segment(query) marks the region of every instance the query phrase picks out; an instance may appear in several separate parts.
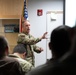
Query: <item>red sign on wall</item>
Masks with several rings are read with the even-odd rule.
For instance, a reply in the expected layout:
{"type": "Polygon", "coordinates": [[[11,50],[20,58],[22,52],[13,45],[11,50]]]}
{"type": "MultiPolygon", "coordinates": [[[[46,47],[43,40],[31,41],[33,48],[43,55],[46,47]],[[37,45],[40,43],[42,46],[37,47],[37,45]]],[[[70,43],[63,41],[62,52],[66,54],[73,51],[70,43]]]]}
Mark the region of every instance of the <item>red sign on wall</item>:
{"type": "Polygon", "coordinates": [[[40,16],[44,15],[43,14],[43,10],[42,9],[38,9],[37,11],[37,15],[40,16]]]}

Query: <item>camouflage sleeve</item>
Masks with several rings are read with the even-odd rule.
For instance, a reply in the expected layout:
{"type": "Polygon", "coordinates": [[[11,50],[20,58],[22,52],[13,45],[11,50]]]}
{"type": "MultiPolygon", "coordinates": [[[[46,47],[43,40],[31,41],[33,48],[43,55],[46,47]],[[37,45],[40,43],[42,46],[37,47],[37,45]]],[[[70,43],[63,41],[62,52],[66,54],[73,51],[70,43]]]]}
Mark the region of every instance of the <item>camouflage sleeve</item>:
{"type": "Polygon", "coordinates": [[[40,50],[39,51],[40,47],[36,45],[33,45],[33,48],[35,52],[40,53],[42,52],[40,50]]]}
{"type": "Polygon", "coordinates": [[[35,38],[31,35],[29,39],[29,36],[28,36],[24,34],[19,34],[18,37],[17,43],[22,43],[26,44],[33,45],[39,42],[40,41],[42,40],[39,38],[35,38]]]}
{"type": "Polygon", "coordinates": [[[34,67],[32,64],[26,61],[25,60],[22,64],[22,67],[23,71],[27,73],[27,72],[31,71],[34,67]]]}
{"type": "MultiPolygon", "coordinates": [[[[15,61],[15,63],[13,67],[15,67],[14,71],[15,69],[18,75],[25,75],[24,71],[22,69],[21,65],[19,64],[20,63],[15,61]]],[[[9,70],[9,72],[10,72],[10,71],[9,70]]]]}

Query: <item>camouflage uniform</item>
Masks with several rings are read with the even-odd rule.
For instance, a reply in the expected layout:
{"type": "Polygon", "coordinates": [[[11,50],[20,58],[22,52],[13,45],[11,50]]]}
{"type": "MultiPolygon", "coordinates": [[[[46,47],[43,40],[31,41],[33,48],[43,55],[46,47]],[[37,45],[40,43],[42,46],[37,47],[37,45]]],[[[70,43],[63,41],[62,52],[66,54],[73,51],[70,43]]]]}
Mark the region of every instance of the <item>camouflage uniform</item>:
{"type": "Polygon", "coordinates": [[[35,67],[31,66],[33,65],[31,64],[25,60],[20,57],[20,56],[12,54],[7,55],[10,57],[14,57],[13,58],[18,60],[21,66],[24,73],[26,73],[33,69],[35,67]]]}
{"type": "Polygon", "coordinates": [[[18,44],[21,43],[25,44],[27,51],[27,55],[26,60],[29,61],[33,66],[35,63],[34,58],[35,60],[34,55],[34,51],[38,53],[42,52],[38,50],[41,48],[37,46],[36,47],[36,43],[37,43],[42,40],[39,38],[35,38],[31,35],[30,34],[26,35],[25,33],[21,33],[19,34],[18,35],[18,41],[17,42],[18,44]]]}

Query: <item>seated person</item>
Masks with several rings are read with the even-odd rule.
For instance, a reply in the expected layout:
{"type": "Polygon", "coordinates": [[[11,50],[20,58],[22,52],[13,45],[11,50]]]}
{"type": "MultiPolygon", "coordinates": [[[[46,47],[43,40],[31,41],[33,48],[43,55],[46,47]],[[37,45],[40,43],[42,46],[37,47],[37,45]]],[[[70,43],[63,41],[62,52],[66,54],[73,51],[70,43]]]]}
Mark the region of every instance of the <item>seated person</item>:
{"type": "Polygon", "coordinates": [[[34,68],[32,65],[32,64],[25,60],[27,53],[27,51],[24,45],[25,44],[19,44],[15,46],[13,50],[13,54],[9,54],[9,57],[13,57],[13,58],[18,60],[19,61],[22,68],[25,73],[29,72],[30,70],[34,68]]]}
{"type": "Polygon", "coordinates": [[[56,66],[54,67],[52,73],[51,71],[52,75],[58,75],[56,74],[61,75],[76,75],[76,24],[75,27],[71,28],[75,30],[72,30],[72,38],[71,42],[72,40],[72,45],[70,51],[67,52],[63,57],[59,59],[59,63],[58,66],[56,66]],[[56,69],[55,70],[55,68],[56,68],[56,69]]]}
{"type": "Polygon", "coordinates": [[[8,42],[6,38],[4,36],[0,36],[0,75],[24,75],[24,71],[23,73],[22,68],[17,60],[13,59],[12,58],[7,56],[9,52],[8,50],[9,50],[8,42]]]}

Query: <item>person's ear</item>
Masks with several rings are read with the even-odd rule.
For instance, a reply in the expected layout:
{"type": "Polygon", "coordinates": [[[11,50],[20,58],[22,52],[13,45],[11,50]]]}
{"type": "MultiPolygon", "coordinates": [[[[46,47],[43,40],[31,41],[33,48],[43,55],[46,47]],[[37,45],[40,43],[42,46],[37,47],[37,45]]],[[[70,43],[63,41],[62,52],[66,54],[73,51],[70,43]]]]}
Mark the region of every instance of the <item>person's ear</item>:
{"type": "Polygon", "coordinates": [[[27,57],[26,56],[26,52],[23,53],[23,58],[27,57]]]}
{"type": "Polygon", "coordinates": [[[9,54],[8,47],[6,47],[6,51],[5,54],[8,55],[9,54]]]}
{"type": "Polygon", "coordinates": [[[24,30],[23,26],[22,28],[22,32],[24,30]]]}
{"type": "Polygon", "coordinates": [[[50,41],[48,45],[50,50],[53,49],[51,47],[51,43],[50,41]]]}

